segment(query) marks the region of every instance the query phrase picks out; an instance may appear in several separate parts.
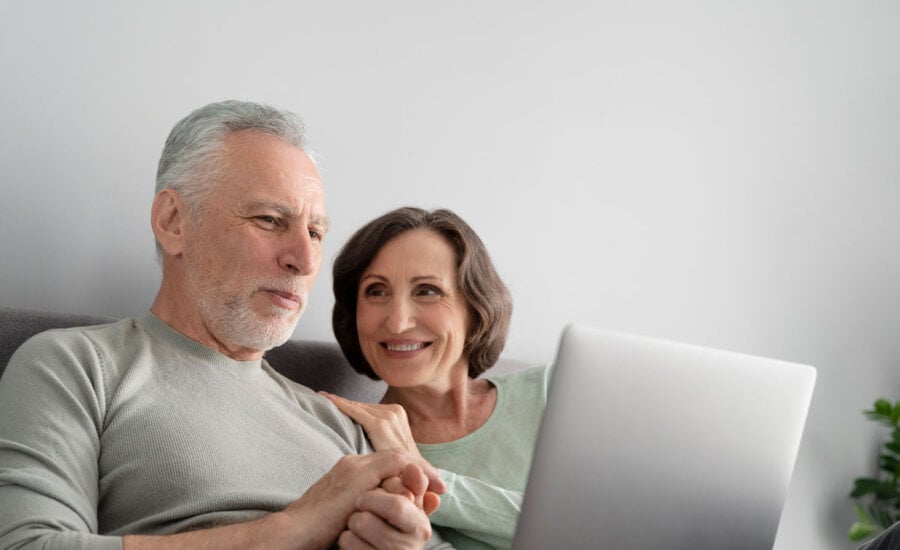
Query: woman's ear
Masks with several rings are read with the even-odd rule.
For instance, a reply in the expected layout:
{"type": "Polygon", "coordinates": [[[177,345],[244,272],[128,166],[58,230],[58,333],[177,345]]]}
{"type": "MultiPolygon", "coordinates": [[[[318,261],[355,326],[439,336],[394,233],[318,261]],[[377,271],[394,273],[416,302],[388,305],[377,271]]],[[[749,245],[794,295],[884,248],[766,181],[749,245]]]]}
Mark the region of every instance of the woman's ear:
{"type": "Polygon", "coordinates": [[[151,212],[151,226],[155,236],[165,254],[173,256],[181,255],[184,246],[185,224],[189,218],[187,207],[177,192],[171,188],[166,188],[159,192],[153,202],[151,212]]]}

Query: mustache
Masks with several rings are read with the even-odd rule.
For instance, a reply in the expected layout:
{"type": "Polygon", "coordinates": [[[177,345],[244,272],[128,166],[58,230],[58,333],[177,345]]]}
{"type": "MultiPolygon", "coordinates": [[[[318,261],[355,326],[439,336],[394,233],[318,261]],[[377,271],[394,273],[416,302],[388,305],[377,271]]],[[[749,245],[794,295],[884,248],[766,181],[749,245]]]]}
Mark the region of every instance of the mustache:
{"type": "Polygon", "coordinates": [[[297,303],[302,312],[308,301],[309,291],[305,285],[298,285],[296,281],[286,281],[278,279],[270,279],[266,280],[258,281],[259,285],[253,293],[264,292],[272,293],[297,303]]]}
{"type": "Polygon", "coordinates": [[[257,280],[257,290],[276,291],[282,293],[300,296],[306,296],[310,290],[304,285],[299,285],[296,280],[286,279],[264,278],[257,280]]]}

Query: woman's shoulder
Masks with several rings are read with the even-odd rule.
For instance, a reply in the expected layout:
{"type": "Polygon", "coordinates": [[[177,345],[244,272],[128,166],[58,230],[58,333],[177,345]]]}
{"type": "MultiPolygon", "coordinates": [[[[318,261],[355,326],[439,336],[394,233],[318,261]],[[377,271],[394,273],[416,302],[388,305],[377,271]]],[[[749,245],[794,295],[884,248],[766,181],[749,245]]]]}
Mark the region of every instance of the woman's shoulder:
{"type": "Polygon", "coordinates": [[[546,399],[547,391],[551,374],[551,365],[545,365],[541,366],[533,366],[510,372],[499,373],[495,375],[491,375],[490,370],[484,377],[503,391],[508,391],[515,394],[526,393],[533,393],[537,396],[546,399]]]}
{"type": "Polygon", "coordinates": [[[539,366],[532,366],[524,367],[514,370],[503,371],[495,373],[488,371],[484,374],[484,378],[493,381],[517,382],[522,381],[532,382],[536,380],[545,380],[550,376],[551,365],[541,365],[539,366]]]}

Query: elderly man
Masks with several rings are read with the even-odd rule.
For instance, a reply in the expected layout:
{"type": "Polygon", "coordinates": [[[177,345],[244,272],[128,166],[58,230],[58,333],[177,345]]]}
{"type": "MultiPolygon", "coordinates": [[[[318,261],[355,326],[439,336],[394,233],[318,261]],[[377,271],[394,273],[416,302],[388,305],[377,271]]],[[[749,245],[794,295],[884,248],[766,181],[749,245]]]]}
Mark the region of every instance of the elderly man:
{"type": "Polygon", "coordinates": [[[256,104],[228,101],[200,108],[178,123],[168,138],[160,161],[151,221],[162,263],[162,285],[149,313],[112,324],[44,333],[27,342],[11,359],[0,385],[0,547],[101,548],[328,548],[337,541],[347,548],[410,548],[445,545],[428,539],[431,532],[427,516],[443,487],[433,468],[397,452],[371,453],[361,428],[342,416],[325,398],[278,375],[262,358],[264,352],[288,339],[304,309],[322,260],[322,240],[329,226],[318,169],[304,150],[303,126],[294,115],[256,104]]]}

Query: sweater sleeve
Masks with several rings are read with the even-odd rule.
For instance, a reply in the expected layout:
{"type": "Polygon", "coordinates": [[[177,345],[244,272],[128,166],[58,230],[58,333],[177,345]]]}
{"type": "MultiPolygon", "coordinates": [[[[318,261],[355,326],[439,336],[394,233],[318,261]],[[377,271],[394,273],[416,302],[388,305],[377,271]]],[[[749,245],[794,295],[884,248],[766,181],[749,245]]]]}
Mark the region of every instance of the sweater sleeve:
{"type": "Polygon", "coordinates": [[[496,548],[510,548],[521,508],[524,493],[491,484],[479,479],[454,473],[441,469],[440,473],[448,488],[442,499],[440,507],[430,516],[433,523],[454,529],[467,536],[484,542],[496,548]]]}
{"type": "Polygon", "coordinates": [[[100,357],[86,337],[70,331],[56,331],[36,336],[21,347],[12,357],[0,381],[0,547],[6,548],[117,549],[122,547],[121,538],[98,535],[98,462],[105,405],[105,390],[100,357]]]}

